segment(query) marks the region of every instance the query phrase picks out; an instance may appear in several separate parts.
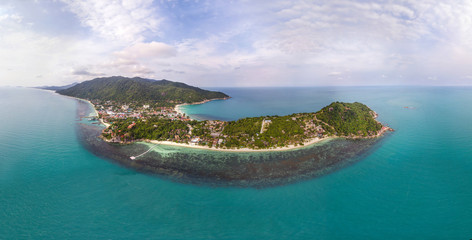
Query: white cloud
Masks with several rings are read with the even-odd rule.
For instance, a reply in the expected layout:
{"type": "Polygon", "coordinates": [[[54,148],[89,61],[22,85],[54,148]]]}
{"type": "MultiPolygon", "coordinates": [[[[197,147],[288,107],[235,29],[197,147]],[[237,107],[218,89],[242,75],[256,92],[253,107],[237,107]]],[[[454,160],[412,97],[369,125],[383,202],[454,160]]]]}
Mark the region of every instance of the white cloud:
{"type": "Polygon", "coordinates": [[[0,28],[2,32],[0,39],[0,81],[0,85],[16,85],[35,86],[47,84],[65,84],[79,80],[85,80],[97,72],[100,73],[104,70],[91,71],[81,66],[88,65],[104,60],[103,52],[109,52],[112,44],[103,44],[94,40],[82,39],[72,39],[66,36],[53,36],[36,31],[31,25],[19,20],[23,17],[12,9],[10,15],[15,17],[2,18],[0,22],[0,28]],[[80,69],[88,71],[88,74],[80,69]],[[71,68],[76,69],[71,71],[71,68]]]}
{"type": "Polygon", "coordinates": [[[24,18],[12,8],[0,12],[0,57],[0,74],[3,79],[11,78],[24,79],[42,75],[42,80],[53,79],[76,81],[89,79],[100,74],[134,76],[172,79],[200,86],[304,85],[357,84],[409,84],[408,80],[436,83],[455,77],[465,83],[472,84],[470,68],[472,44],[472,2],[465,0],[452,0],[447,2],[436,0],[379,0],[329,0],[314,1],[304,0],[287,1],[277,0],[268,3],[257,1],[216,1],[211,4],[203,3],[195,9],[174,2],[175,7],[164,12],[162,4],[166,1],[137,0],[93,1],[59,0],[67,6],[63,9],[74,15],[86,31],[77,38],[40,32],[25,24],[30,18],[24,18]],[[175,28],[182,32],[165,32],[175,28]]]}
{"type": "Polygon", "coordinates": [[[151,69],[145,66],[141,65],[132,65],[130,69],[128,69],[130,72],[136,74],[140,76],[154,76],[154,71],[151,69]]]}
{"type": "Polygon", "coordinates": [[[21,23],[23,19],[23,17],[17,14],[3,14],[5,15],[0,15],[0,22],[4,22],[4,23],[10,20],[15,21],[13,22],[21,23]]]}
{"type": "Polygon", "coordinates": [[[342,72],[332,72],[328,73],[328,76],[335,76],[333,77],[339,76],[343,74],[342,72]]]}
{"type": "Polygon", "coordinates": [[[84,0],[80,1],[70,0],[60,0],[67,4],[67,9],[76,15],[80,20],[83,25],[89,27],[101,36],[109,40],[126,42],[130,43],[134,43],[142,41],[148,36],[158,35],[159,31],[158,27],[161,21],[157,14],[157,10],[152,4],[153,0],[119,0],[115,1],[107,0],[100,1],[92,0],[84,0]]]}
{"type": "Polygon", "coordinates": [[[376,72],[378,77],[383,71],[392,75],[397,72],[403,72],[408,76],[424,75],[427,80],[428,74],[448,73],[451,77],[457,74],[465,74],[466,66],[472,59],[469,53],[472,45],[472,2],[460,0],[450,2],[430,1],[337,1],[292,1],[290,6],[285,6],[275,14],[263,14],[272,18],[271,22],[276,23],[261,28],[265,36],[252,43],[256,51],[252,53],[253,59],[259,59],[266,64],[262,66],[276,68],[280,71],[290,72],[289,66],[300,66],[298,77],[296,84],[303,81],[310,85],[310,76],[318,76],[323,73],[327,75],[335,69],[346,69],[357,77],[350,80],[362,83],[369,82],[364,77],[376,72]]]}
{"type": "Polygon", "coordinates": [[[171,57],[176,55],[176,50],[174,47],[164,43],[152,41],[148,43],[138,43],[129,47],[128,47],[121,51],[115,52],[115,55],[121,58],[126,59],[138,59],[161,58],[166,58],[171,57]]]}

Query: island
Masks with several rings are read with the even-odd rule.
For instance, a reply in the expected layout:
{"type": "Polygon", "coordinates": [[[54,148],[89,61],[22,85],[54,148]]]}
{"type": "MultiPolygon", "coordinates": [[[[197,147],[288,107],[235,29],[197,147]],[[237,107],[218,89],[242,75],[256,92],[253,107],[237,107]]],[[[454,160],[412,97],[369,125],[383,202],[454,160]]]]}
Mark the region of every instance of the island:
{"type": "Polygon", "coordinates": [[[334,102],[316,112],[306,113],[296,113],[285,116],[265,116],[245,118],[234,121],[226,121],[212,120],[200,121],[194,120],[178,109],[182,104],[199,104],[214,100],[224,100],[230,98],[225,93],[205,90],[182,83],[165,80],[157,80],[138,78],[110,77],[90,80],[56,92],[60,94],[88,100],[93,104],[99,119],[106,127],[102,132],[101,137],[108,142],[126,144],[143,141],[155,143],[224,151],[266,151],[294,149],[315,143],[326,139],[339,137],[346,138],[375,138],[392,129],[376,120],[378,114],[362,103],[356,102],[352,103],[334,102]]]}

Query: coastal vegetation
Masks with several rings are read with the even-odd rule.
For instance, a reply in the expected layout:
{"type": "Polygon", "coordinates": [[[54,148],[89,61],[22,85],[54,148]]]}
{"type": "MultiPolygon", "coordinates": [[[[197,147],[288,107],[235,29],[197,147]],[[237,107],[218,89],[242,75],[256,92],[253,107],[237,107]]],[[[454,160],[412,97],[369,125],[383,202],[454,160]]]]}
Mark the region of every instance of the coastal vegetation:
{"type": "Polygon", "coordinates": [[[222,92],[211,91],[205,90],[182,83],[165,80],[155,80],[136,77],[130,78],[119,76],[98,78],[80,83],[68,88],[56,91],[60,94],[79,98],[92,100],[111,101],[121,104],[135,104],[140,105],[145,104],[149,104],[153,106],[163,106],[172,107],[177,104],[199,102],[212,99],[222,99],[230,97],[222,92]]]}
{"type": "Polygon", "coordinates": [[[357,102],[353,103],[334,102],[319,111],[311,113],[298,113],[285,116],[266,116],[245,118],[234,121],[203,121],[172,119],[161,116],[156,116],[148,118],[133,118],[115,119],[108,128],[103,131],[103,137],[109,141],[124,143],[146,140],[154,140],[205,146],[212,148],[225,149],[270,149],[291,146],[302,146],[311,140],[337,136],[340,137],[357,138],[374,137],[379,135],[380,131],[384,130],[382,124],[375,120],[376,113],[365,105],[357,102]]]}
{"type": "Polygon", "coordinates": [[[205,90],[182,83],[163,80],[158,81],[149,79],[118,77],[109,77],[90,80],[56,91],[61,94],[89,100],[94,106],[100,120],[108,127],[102,131],[102,138],[110,142],[123,143],[131,143],[137,141],[148,141],[153,140],[207,147],[217,149],[271,149],[301,146],[330,137],[365,138],[378,136],[384,131],[389,129],[376,120],[377,114],[364,104],[356,102],[352,103],[334,102],[318,111],[309,113],[299,113],[283,116],[265,116],[245,118],[234,121],[197,121],[191,119],[183,113],[178,111],[178,104],[193,103],[200,103],[216,99],[226,99],[230,97],[224,93],[205,90]]]}
{"type": "Polygon", "coordinates": [[[335,102],[321,109],[316,115],[317,119],[322,121],[333,127],[335,134],[345,136],[368,136],[374,134],[381,129],[382,125],[375,120],[377,114],[365,105],[358,102],[352,103],[335,102]]]}

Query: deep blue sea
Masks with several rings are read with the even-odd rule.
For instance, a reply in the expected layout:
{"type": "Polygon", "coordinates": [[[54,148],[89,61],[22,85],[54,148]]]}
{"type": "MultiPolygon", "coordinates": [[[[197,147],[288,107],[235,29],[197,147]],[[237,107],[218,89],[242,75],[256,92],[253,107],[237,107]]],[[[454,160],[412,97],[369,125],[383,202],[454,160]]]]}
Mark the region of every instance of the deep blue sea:
{"type": "Polygon", "coordinates": [[[231,120],[243,117],[316,111],[333,101],[358,101],[366,104],[379,114],[379,120],[397,130],[384,139],[360,161],[327,175],[282,186],[263,188],[217,187],[182,183],[134,171],[92,154],[80,143],[76,129],[78,121],[76,114],[78,104],[76,100],[41,90],[22,88],[0,88],[0,239],[472,239],[472,87],[325,87],[321,88],[220,88],[233,99],[185,107],[187,113],[199,118],[231,120]]]}

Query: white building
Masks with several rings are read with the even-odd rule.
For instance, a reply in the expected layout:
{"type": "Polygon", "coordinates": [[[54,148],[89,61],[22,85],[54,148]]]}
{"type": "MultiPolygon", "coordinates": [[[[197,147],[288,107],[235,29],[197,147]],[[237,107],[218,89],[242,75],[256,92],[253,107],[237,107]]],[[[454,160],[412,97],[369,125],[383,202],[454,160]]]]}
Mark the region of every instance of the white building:
{"type": "Polygon", "coordinates": [[[191,145],[195,145],[199,143],[200,139],[201,138],[198,137],[191,139],[190,143],[191,145]]]}

